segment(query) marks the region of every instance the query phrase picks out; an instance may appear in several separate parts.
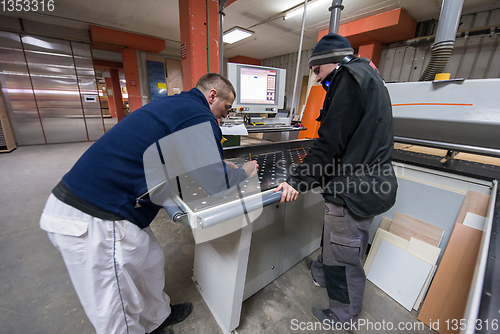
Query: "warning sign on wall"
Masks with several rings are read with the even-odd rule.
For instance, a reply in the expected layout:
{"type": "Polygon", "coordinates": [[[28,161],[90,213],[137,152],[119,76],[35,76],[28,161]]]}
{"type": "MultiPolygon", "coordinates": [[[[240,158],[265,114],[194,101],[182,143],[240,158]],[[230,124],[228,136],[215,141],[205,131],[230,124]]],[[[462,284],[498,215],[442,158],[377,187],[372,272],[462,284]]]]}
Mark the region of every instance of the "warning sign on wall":
{"type": "Polygon", "coordinates": [[[183,60],[187,58],[187,49],[186,44],[185,42],[181,44],[181,59],[183,60]]]}

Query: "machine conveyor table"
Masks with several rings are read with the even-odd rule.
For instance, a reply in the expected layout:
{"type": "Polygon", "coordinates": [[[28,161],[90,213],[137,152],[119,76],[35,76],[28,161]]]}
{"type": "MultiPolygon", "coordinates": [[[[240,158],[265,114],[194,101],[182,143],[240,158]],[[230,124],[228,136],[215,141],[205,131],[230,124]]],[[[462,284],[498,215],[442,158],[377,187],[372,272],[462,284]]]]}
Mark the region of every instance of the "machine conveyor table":
{"type": "MultiPolygon", "coordinates": [[[[187,213],[196,242],[193,278],[195,284],[224,333],[229,333],[238,327],[242,302],[257,292],[320,247],[323,221],[323,199],[319,188],[299,196],[297,201],[279,204],[279,194],[273,190],[290,172],[289,168],[301,162],[314,140],[298,140],[290,142],[225,149],[225,157],[239,165],[251,159],[256,159],[261,167],[258,177],[258,188],[248,195],[250,199],[262,195],[262,199],[269,198],[273,205],[263,205],[255,212],[249,210],[248,214],[230,215],[225,214],[242,198],[237,198],[196,206],[205,201],[201,198],[194,199],[192,208],[180,199],[175,199],[176,203],[187,213]],[[203,220],[214,221],[214,217],[226,217],[216,224],[204,227],[203,220]]],[[[444,251],[467,190],[491,195],[485,226],[485,234],[481,243],[481,257],[478,261],[468,300],[466,317],[470,318],[499,309],[486,306],[490,297],[497,301],[498,296],[492,293],[490,282],[495,281],[496,273],[492,272],[490,263],[497,264],[495,257],[488,256],[490,243],[495,243],[496,234],[491,232],[494,227],[493,217],[498,217],[499,200],[497,194],[498,167],[474,163],[455,161],[448,163],[441,162],[441,157],[428,158],[421,154],[404,155],[398,150],[394,150],[394,164],[399,184],[397,200],[393,208],[382,215],[375,217],[370,230],[370,242],[383,217],[391,218],[396,211],[444,229],[444,234],[439,246],[444,251]]]]}
{"type": "MultiPolygon", "coordinates": [[[[321,240],[323,217],[323,200],[319,190],[302,195],[297,201],[279,204],[280,194],[273,191],[307,155],[311,141],[303,141],[264,145],[256,147],[238,147],[225,150],[225,158],[240,166],[251,159],[256,160],[260,166],[258,174],[246,182],[241,183],[238,190],[223,196],[209,196],[187,175],[180,175],[180,193],[171,204],[183,212],[184,218],[191,225],[196,244],[193,277],[195,284],[224,333],[231,333],[239,324],[242,302],[271,282],[318,248],[321,240]]],[[[172,218],[175,214],[175,210],[166,210],[172,218]]]]}

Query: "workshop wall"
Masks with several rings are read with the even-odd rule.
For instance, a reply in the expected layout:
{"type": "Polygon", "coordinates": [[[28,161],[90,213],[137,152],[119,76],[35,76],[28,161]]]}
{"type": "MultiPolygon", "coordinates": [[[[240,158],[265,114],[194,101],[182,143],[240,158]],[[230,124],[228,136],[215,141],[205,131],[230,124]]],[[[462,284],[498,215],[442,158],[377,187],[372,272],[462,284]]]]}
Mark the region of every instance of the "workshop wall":
{"type": "MultiPolygon", "coordinates": [[[[498,29],[500,25],[500,9],[487,11],[461,16],[460,25],[457,31],[466,34],[469,29],[485,28],[493,32],[474,36],[467,36],[456,38],[455,45],[452,56],[445,70],[446,73],[451,73],[450,79],[458,78],[471,79],[500,78],[500,33],[498,29]]],[[[395,43],[391,43],[382,46],[381,57],[379,67],[380,72],[386,81],[414,82],[418,80],[430,59],[432,42],[422,43],[415,46],[407,46],[405,41],[395,43]]],[[[431,35],[435,34],[438,24],[434,24],[431,35]]]]}

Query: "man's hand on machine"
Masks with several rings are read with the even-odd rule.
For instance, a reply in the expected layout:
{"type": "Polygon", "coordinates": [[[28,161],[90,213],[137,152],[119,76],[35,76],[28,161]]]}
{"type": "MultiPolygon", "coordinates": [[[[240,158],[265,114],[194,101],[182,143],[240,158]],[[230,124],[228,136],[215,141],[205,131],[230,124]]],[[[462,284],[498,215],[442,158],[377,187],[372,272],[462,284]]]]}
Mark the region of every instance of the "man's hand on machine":
{"type": "Polygon", "coordinates": [[[253,160],[251,160],[243,165],[242,168],[244,169],[248,176],[248,178],[252,177],[257,173],[259,165],[258,166],[257,161],[253,160]]]}
{"type": "Polygon", "coordinates": [[[228,165],[233,169],[235,169],[239,167],[234,163],[233,162],[224,160],[224,162],[228,165]]]}
{"type": "Polygon", "coordinates": [[[280,203],[284,203],[286,201],[293,201],[297,199],[299,192],[286,182],[282,182],[275,190],[275,192],[282,190],[282,194],[281,198],[280,203]]]}

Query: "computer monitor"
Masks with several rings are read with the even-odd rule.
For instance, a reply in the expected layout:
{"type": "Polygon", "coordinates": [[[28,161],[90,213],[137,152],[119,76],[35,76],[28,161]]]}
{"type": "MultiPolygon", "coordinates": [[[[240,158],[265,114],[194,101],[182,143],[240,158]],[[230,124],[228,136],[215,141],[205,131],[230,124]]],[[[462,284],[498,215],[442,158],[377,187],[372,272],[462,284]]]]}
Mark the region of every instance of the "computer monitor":
{"type": "Polygon", "coordinates": [[[228,63],[227,74],[228,78],[235,88],[237,96],[233,105],[237,112],[242,113],[275,113],[284,106],[284,100],[286,80],[286,71],[285,69],[234,63],[228,63]]]}

